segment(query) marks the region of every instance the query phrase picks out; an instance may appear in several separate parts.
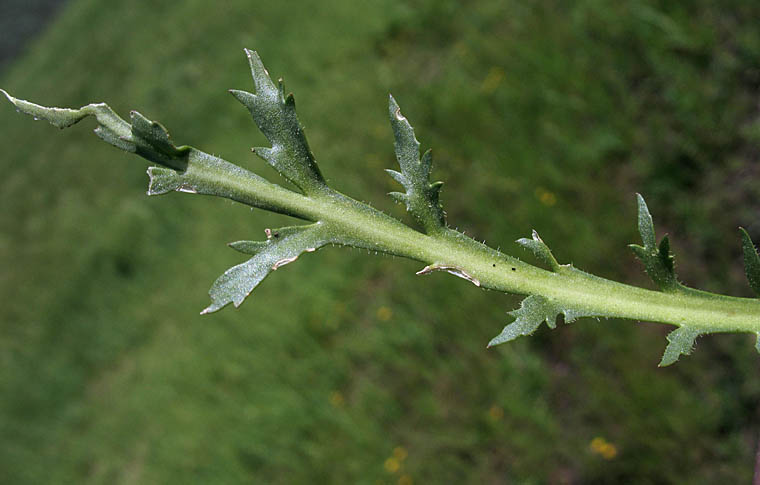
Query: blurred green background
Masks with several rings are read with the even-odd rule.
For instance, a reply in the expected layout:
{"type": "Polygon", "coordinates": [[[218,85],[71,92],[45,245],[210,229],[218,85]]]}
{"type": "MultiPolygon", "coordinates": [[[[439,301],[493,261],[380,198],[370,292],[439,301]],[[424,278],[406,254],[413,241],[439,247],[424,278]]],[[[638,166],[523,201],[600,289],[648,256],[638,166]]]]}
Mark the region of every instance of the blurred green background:
{"type": "MultiPolygon", "coordinates": [[[[415,276],[419,263],[331,247],[271,275],[241,307],[200,318],[213,279],[244,258],[224,246],[230,240],[262,238],[264,229],[291,221],[222,200],[176,194],[148,199],[145,163],[94,138],[91,120],[62,133],[0,104],[0,302],[0,481],[7,483],[747,483],[752,477],[759,419],[758,358],[749,335],[700,338],[695,354],[668,368],[658,368],[667,326],[587,319],[486,351],[485,344],[503,328],[518,298],[480,291],[449,275],[415,276]]],[[[651,286],[625,245],[636,240],[634,192],[646,196],[659,233],[670,233],[683,282],[709,290],[747,297],[736,226],[741,225],[760,239],[760,49],[760,3],[752,1],[449,1],[445,0],[250,2],[111,2],[72,0],[0,75],[0,85],[21,98],[62,107],[104,100],[123,115],[133,108],[167,125],[175,140],[225,157],[277,182],[278,176],[250,153],[250,146],[266,144],[244,108],[225,92],[227,88],[253,89],[242,47],[257,49],[274,77],[284,76],[323,172],[334,187],[406,221],[406,214],[384,194],[397,188],[381,169],[395,166],[386,95],[393,91],[424,147],[434,147],[435,177],[446,181],[442,199],[451,225],[508,252],[531,260],[513,241],[537,229],[559,259],[605,277],[651,286]]]]}

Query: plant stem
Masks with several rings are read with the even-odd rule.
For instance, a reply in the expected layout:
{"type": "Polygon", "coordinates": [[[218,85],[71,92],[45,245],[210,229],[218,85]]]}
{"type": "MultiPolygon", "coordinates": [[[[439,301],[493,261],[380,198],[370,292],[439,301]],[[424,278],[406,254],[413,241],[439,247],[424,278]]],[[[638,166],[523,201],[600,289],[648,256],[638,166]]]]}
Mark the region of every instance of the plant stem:
{"type": "Polygon", "coordinates": [[[364,241],[380,251],[416,260],[431,267],[450,270],[484,288],[513,293],[539,295],[559,304],[589,314],[688,326],[709,332],[760,332],[760,300],[725,296],[689,289],[679,292],[653,291],[616,282],[588,274],[566,265],[556,272],[541,269],[499,252],[450,229],[431,236],[417,231],[375,209],[328,188],[308,197],[258,179],[244,179],[226,169],[189,171],[185,174],[232,194],[234,199],[244,203],[262,203],[299,218],[314,221],[322,221],[339,233],[349,235],[353,240],[364,241]]]}

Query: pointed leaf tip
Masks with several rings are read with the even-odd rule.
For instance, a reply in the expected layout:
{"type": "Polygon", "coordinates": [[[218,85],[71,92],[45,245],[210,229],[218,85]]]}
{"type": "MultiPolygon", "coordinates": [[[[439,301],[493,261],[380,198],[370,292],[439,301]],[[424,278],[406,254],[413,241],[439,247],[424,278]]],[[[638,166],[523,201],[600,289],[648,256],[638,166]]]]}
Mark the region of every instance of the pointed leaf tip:
{"type": "Polygon", "coordinates": [[[561,266],[554,257],[551,251],[538,234],[537,231],[533,230],[531,239],[525,238],[519,238],[516,242],[525,248],[531,250],[537,258],[549,266],[552,271],[556,272],[560,270],[561,266]]]}
{"type": "Polygon", "coordinates": [[[747,278],[750,286],[757,296],[760,296],[760,256],[749,234],[745,229],[740,227],[740,232],[742,240],[742,244],[745,272],[747,278]]]}
{"type": "Polygon", "coordinates": [[[667,339],[669,343],[666,348],[660,363],[659,367],[669,366],[677,361],[681,355],[688,355],[692,352],[696,338],[700,335],[700,331],[689,327],[682,326],[668,334],[667,339]]]}
{"type": "Polygon", "coordinates": [[[229,243],[228,242],[228,246],[237,251],[246,254],[253,255],[257,254],[263,250],[267,248],[267,242],[261,241],[256,241],[242,240],[229,243]]]}
{"type": "Polygon", "coordinates": [[[653,219],[646,203],[642,195],[637,192],[638,216],[638,224],[640,235],[645,247],[654,247],[656,243],[653,219]]]}

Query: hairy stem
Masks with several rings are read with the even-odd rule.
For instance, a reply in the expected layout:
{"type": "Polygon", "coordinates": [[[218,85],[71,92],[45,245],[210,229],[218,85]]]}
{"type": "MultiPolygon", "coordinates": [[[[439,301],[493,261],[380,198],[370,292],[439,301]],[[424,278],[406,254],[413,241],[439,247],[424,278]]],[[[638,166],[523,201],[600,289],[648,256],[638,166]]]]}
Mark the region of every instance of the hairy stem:
{"type": "Polygon", "coordinates": [[[481,287],[511,293],[540,295],[563,305],[571,306],[592,314],[672,324],[686,324],[709,331],[760,331],[760,300],[719,295],[695,290],[679,293],[669,293],[643,289],[594,276],[564,265],[559,272],[551,272],[525,263],[466,237],[450,229],[440,235],[430,236],[415,230],[375,209],[330,189],[309,197],[275,186],[263,187],[224,171],[207,171],[196,176],[238,195],[237,200],[244,203],[254,200],[261,200],[286,209],[289,214],[306,220],[323,221],[353,238],[372,242],[373,246],[387,253],[419,261],[428,266],[453,268],[468,276],[481,287]]]}
{"type": "MultiPolygon", "coordinates": [[[[528,295],[519,309],[509,313],[516,319],[488,344],[496,345],[533,332],[544,322],[553,329],[560,313],[568,323],[580,317],[615,317],[671,324],[679,327],[670,334],[661,365],[673,364],[681,354],[689,354],[698,335],[720,332],[745,332],[757,334],[760,352],[760,300],[723,296],[688,288],[678,281],[667,235],[657,242],[653,221],[643,197],[638,196],[638,223],[643,245],[630,245],[660,291],[647,290],[593,276],[568,265],[560,265],[537,233],[517,241],[550,268],[545,270],[494,250],[448,227],[438,195],[443,182],[431,182],[432,155],[429,150],[420,155],[420,145],[411,126],[392,96],[389,101],[389,114],[400,171],[388,170],[388,174],[406,190],[389,194],[403,205],[424,233],[414,229],[393,218],[330,188],[321,174],[296,115],[293,95],[285,95],[283,82],[273,83],[256,52],[246,50],[257,94],[232,89],[231,94],[246,107],[272,146],[252,149],[298,189],[292,190],[273,184],[243,168],[189,146],[174,146],[165,127],[133,111],[127,123],[102,102],[77,109],[49,108],[15,98],[0,90],[17,109],[64,129],[91,115],[100,123],[95,133],[106,142],[162,166],[149,168],[149,196],[176,191],[225,197],[251,206],[296,217],[312,224],[267,230],[267,241],[236,241],[230,247],[253,257],[231,268],[216,280],[209,293],[213,303],[201,313],[212,313],[231,303],[237,307],[270,272],[294,261],[302,254],[315,251],[327,244],[360,247],[417,260],[425,265],[418,275],[444,270],[485,289],[528,295]]],[[[760,295],[760,257],[747,231],[741,230],[746,273],[751,287],[760,295]]]]}

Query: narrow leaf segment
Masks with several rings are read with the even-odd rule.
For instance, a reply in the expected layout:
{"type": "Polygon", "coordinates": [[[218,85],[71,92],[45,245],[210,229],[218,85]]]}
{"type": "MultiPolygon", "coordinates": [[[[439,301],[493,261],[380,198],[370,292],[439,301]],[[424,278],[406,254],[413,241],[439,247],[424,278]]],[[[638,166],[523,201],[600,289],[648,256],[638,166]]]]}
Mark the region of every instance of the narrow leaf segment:
{"type": "Polygon", "coordinates": [[[417,140],[412,126],[403,114],[394,98],[390,95],[389,102],[389,116],[395,139],[395,152],[402,172],[387,169],[388,174],[406,189],[406,193],[393,192],[390,194],[397,202],[405,204],[408,211],[418,224],[422,226],[428,234],[440,232],[445,226],[445,216],[439,201],[439,195],[443,182],[430,183],[430,174],[432,166],[432,151],[428,150],[420,157],[420,144],[417,140]]]}
{"type": "Polygon", "coordinates": [[[267,238],[265,242],[241,241],[230,244],[235,250],[255,255],[246,262],[233,267],[228,270],[213,283],[210,293],[212,304],[200,313],[204,314],[214,312],[231,303],[236,307],[240,305],[256,286],[271,272],[294,261],[304,252],[312,252],[330,242],[330,236],[323,223],[317,223],[305,226],[287,227],[275,230],[266,230],[267,238]]]}
{"type": "MultiPolygon", "coordinates": [[[[549,270],[535,267],[491,248],[447,227],[439,198],[441,182],[430,183],[432,160],[429,150],[420,157],[419,143],[412,127],[393,98],[389,99],[389,113],[400,171],[387,171],[406,191],[390,194],[401,203],[425,232],[417,231],[370,207],[328,187],[311,152],[296,113],[293,95],[286,95],[282,81],[274,85],[256,52],[246,50],[256,93],[233,90],[232,94],[245,105],[272,146],[253,150],[296,187],[295,191],[276,185],[243,168],[192,147],[175,145],[164,127],[133,110],[127,122],[104,104],[91,104],[78,109],[49,108],[15,98],[1,91],[18,110],[64,129],[91,115],[99,122],[94,133],[113,146],[138,155],[159,166],[149,166],[149,196],[181,192],[219,196],[262,209],[289,215],[308,223],[266,231],[266,241],[236,241],[229,246],[251,258],[229,269],[215,281],[210,291],[211,303],[202,313],[212,313],[231,303],[237,307],[269,273],[327,244],[357,247],[413,259],[426,265],[418,274],[444,271],[465,279],[478,287],[526,295],[520,307],[509,314],[515,319],[487,345],[494,346],[534,332],[544,322],[552,329],[561,314],[567,324],[581,317],[627,318],[675,325],[660,365],[669,365],[691,350],[698,335],[719,332],[748,332],[757,335],[757,347],[760,352],[760,299],[738,298],[713,294],[688,288],[678,282],[667,235],[657,244],[652,218],[642,196],[638,195],[638,224],[643,244],[631,246],[660,291],[637,288],[590,275],[568,265],[560,265],[537,232],[516,242],[533,253],[549,270]]],[[[741,230],[746,272],[751,288],[760,295],[760,256],[746,231],[741,230]]]]}

